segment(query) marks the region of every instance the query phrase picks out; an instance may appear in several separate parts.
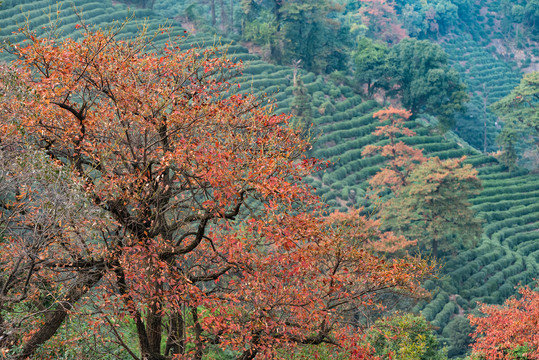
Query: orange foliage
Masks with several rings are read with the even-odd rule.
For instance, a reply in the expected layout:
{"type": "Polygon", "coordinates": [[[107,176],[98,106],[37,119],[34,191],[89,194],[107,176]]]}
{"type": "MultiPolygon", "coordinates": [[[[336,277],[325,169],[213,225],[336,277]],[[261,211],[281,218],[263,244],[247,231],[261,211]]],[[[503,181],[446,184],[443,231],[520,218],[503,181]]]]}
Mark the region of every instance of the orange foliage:
{"type": "Polygon", "coordinates": [[[362,6],[359,11],[364,25],[368,27],[370,36],[374,37],[387,43],[396,44],[401,40],[407,36],[406,30],[399,24],[393,1],[379,0],[361,0],[362,6]]]}
{"type": "Polygon", "coordinates": [[[389,187],[393,193],[397,193],[403,186],[407,184],[407,178],[417,164],[423,163],[426,159],[422,154],[422,150],[412,148],[401,141],[397,141],[397,136],[415,136],[414,132],[404,126],[404,122],[411,117],[410,111],[390,107],[372,114],[374,118],[378,118],[383,123],[390,121],[388,125],[379,126],[373,134],[377,136],[384,136],[389,138],[389,144],[382,146],[370,145],[366,146],[362,153],[363,156],[379,153],[388,159],[386,167],[385,167],[371,178],[369,182],[374,190],[374,197],[383,189],[389,187]]]}
{"type": "Polygon", "coordinates": [[[472,335],[475,339],[473,346],[474,353],[482,355],[486,360],[509,359],[517,359],[516,353],[520,350],[522,357],[517,358],[539,359],[539,293],[527,287],[519,289],[520,298],[512,298],[508,300],[502,306],[490,305],[482,305],[479,310],[486,316],[480,317],[469,315],[470,323],[477,328],[472,335]]]}
{"type": "MultiPolygon", "coordinates": [[[[74,316],[77,309],[70,307],[85,296],[87,309],[94,306],[101,310],[89,319],[97,334],[110,325],[111,340],[135,357],[116,325],[128,320],[135,325],[139,349],[144,358],[201,358],[209,344],[242,352],[242,360],[275,355],[276,349],[323,343],[339,345],[336,349],[359,359],[368,351],[357,346],[362,334],[352,320],[358,311],[380,306],[375,296],[378,291],[392,289],[422,297],[419,281],[433,271],[431,266],[421,259],[409,257],[384,261],[373,253],[373,249],[397,250],[405,240],[380,231],[377,224],[354,213],[323,216],[320,201],[300,179],[318,169],[319,161],[304,157],[309,144],[287,125],[288,117],[271,115],[273,108],[263,106],[252,96],[229,92],[228,80],[238,67],[214,49],[181,51],[174,43],[155,53],[145,36],[129,41],[117,41],[115,33],[91,32],[84,27],[81,41],[30,38],[26,47],[17,48],[20,84],[28,91],[21,98],[13,95],[2,106],[2,127],[10,130],[10,137],[45,151],[57,168],[72,174],[68,187],[81,196],[81,209],[92,209],[88,215],[48,220],[58,231],[37,246],[11,233],[12,244],[0,242],[1,259],[8,252],[21,263],[2,260],[2,269],[25,268],[14,275],[27,276],[28,283],[18,282],[8,291],[35,291],[37,301],[54,288],[56,301],[45,311],[20,320],[38,329],[24,335],[21,345],[28,356],[55,333],[48,321],[52,312],[61,325],[65,303],[74,316]],[[43,275],[50,288],[38,288],[43,275]],[[161,347],[162,338],[166,338],[166,348],[161,347]]],[[[44,203],[37,198],[31,212],[43,215],[44,203]]],[[[29,226],[38,224],[26,213],[18,214],[29,226]]],[[[394,158],[395,167],[400,168],[400,155],[394,158]]]]}

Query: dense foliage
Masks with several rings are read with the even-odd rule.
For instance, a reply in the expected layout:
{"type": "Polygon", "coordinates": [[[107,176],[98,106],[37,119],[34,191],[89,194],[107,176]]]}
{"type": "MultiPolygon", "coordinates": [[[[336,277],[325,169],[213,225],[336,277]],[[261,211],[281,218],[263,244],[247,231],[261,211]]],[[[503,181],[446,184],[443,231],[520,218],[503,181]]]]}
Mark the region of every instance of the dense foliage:
{"type": "Polygon", "coordinates": [[[286,125],[287,117],[273,115],[250,95],[226,94],[232,63],[212,50],[179,51],[171,45],[156,53],[145,35],[129,41],[117,41],[115,32],[93,31],[81,24],[82,40],[35,38],[30,32],[27,47],[15,47],[21,72],[6,72],[3,79],[2,130],[5,153],[26,154],[30,148],[41,149],[52,161],[52,168],[72,175],[72,184],[64,185],[83,199],[73,205],[92,209],[93,217],[51,217],[47,211],[59,216],[63,201],[51,204],[32,179],[8,187],[3,195],[6,234],[2,242],[2,347],[21,359],[34,354],[38,347],[54,336],[67,317],[92,313],[87,326],[100,339],[90,351],[99,352],[101,342],[119,344],[132,358],[157,359],[183,357],[201,359],[211,346],[236,352],[238,360],[272,356],[279,349],[291,349],[302,344],[332,344],[352,358],[360,358],[368,351],[360,344],[362,321],[354,320],[359,311],[366,316],[381,304],[376,293],[390,289],[422,297],[419,281],[433,269],[423,260],[409,256],[385,261],[371,251],[397,250],[409,244],[405,239],[378,230],[379,224],[354,212],[323,217],[318,199],[300,179],[315,170],[318,162],[303,155],[309,144],[286,125]],[[137,346],[129,345],[129,336],[115,328],[134,324],[137,346]]]}
{"type": "Polygon", "coordinates": [[[539,292],[526,287],[519,290],[519,297],[507,300],[502,306],[491,306],[483,305],[479,308],[483,316],[470,316],[470,323],[476,327],[473,335],[476,341],[473,346],[474,352],[487,360],[504,359],[535,359],[539,357],[539,339],[537,333],[539,325],[539,292]]]}
{"type": "Polygon", "coordinates": [[[389,318],[379,319],[369,330],[366,337],[367,342],[373,346],[376,354],[380,354],[385,359],[422,360],[445,360],[447,357],[429,324],[422,316],[416,316],[412,314],[397,314],[389,318]]]}
{"type": "Polygon", "coordinates": [[[498,139],[503,149],[503,155],[502,160],[508,167],[513,168],[516,166],[517,154],[517,150],[531,162],[530,166],[536,168],[539,164],[539,113],[537,108],[539,91],[539,72],[534,72],[524,76],[519,86],[512,90],[511,93],[496,103],[492,106],[494,110],[504,122],[504,128],[498,139]]]}
{"type": "MultiPolygon", "coordinates": [[[[395,148],[422,150],[424,158],[457,159],[467,156],[460,166],[473,165],[483,183],[484,190],[468,199],[474,211],[483,222],[483,230],[476,247],[461,246],[466,237],[454,232],[440,253],[443,277],[423,285],[432,292],[432,299],[418,302],[413,311],[422,313],[451,357],[462,356],[469,350],[471,328],[465,315],[474,312],[477,303],[500,304],[516,292],[515,286],[532,283],[538,272],[539,251],[537,225],[539,190],[536,175],[519,166],[534,167],[533,137],[519,125],[517,131],[504,131],[508,151],[497,153],[496,137],[510,121],[497,117],[489,106],[508,95],[525,73],[537,66],[536,31],[533,18],[535,1],[496,0],[487,2],[460,0],[347,1],[319,2],[322,12],[310,11],[306,26],[295,27],[306,36],[302,44],[293,43],[296,35],[286,38],[285,26],[279,14],[301,18],[312,2],[304,2],[297,15],[274,12],[281,4],[270,1],[214,1],[156,0],[154,6],[161,16],[141,7],[143,2],[127,2],[130,12],[122,3],[73,1],[88,24],[109,24],[135,14],[139,20],[126,24],[116,40],[133,38],[143,22],[151,29],[158,29],[165,15],[173,26],[166,33],[156,33],[154,50],[164,46],[175,33],[191,33],[180,45],[183,50],[201,46],[211,48],[217,34],[228,47],[228,55],[247,64],[233,81],[241,86],[229,88],[233,94],[248,89],[259,97],[271,96],[275,101],[274,113],[291,113],[295,115],[289,122],[301,135],[314,138],[314,144],[306,145],[310,155],[332,161],[324,171],[302,177],[302,181],[313,186],[331,208],[346,212],[364,206],[363,214],[375,215],[396,193],[381,187],[377,197],[372,196],[370,180],[399,160],[376,153],[363,158],[365,148],[395,148]],[[394,82],[398,74],[390,65],[387,57],[404,34],[418,40],[437,41],[446,53],[448,65],[459,73],[470,100],[441,124],[448,125],[455,119],[457,136],[450,132],[441,135],[434,126],[437,107],[424,106],[415,119],[401,122],[401,130],[415,132],[412,136],[396,135],[393,141],[382,134],[374,135],[381,124],[372,115],[389,103],[401,107],[402,94],[388,92],[397,88],[394,82]],[[299,52],[289,52],[295,48],[313,52],[311,58],[302,60],[299,52]],[[251,4],[254,16],[249,19],[241,4],[251,4]],[[324,38],[307,31],[315,25],[324,38]],[[314,70],[324,76],[308,73],[305,69],[314,70]],[[327,47],[317,46],[327,41],[327,47]]],[[[2,212],[9,236],[23,236],[11,229],[23,229],[35,239],[44,242],[57,230],[56,223],[81,225],[87,219],[101,219],[104,215],[80,189],[80,181],[73,182],[70,167],[59,167],[39,150],[29,149],[22,152],[3,152],[2,190],[8,202],[21,196],[21,213],[2,212]],[[35,210],[46,199],[50,199],[46,208],[51,209],[71,198],[70,206],[30,216],[27,209],[35,210]],[[26,226],[13,228],[9,219],[19,222],[29,216],[26,226]],[[16,192],[29,186],[39,188],[43,196],[33,192],[16,192]],[[32,221],[45,227],[28,228],[32,221]]],[[[86,316],[96,304],[84,305],[97,293],[93,290],[84,294],[53,337],[37,350],[36,357],[97,358],[126,355],[112,329],[118,331],[130,349],[137,349],[137,330],[133,320],[89,328],[86,316]],[[113,340],[99,347],[87,345],[97,327],[101,339],[113,340]]],[[[0,8],[0,35],[21,47],[24,36],[17,32],[28,18],[30,27],[40,33],[48,29],[62,37],[81,38],[83,33],[74,31],[80,20],[66,1],[39,0],[6,0],[0,8]],[[53,6],[52,28],[48,25],[51,19],[42,9],[53,6]]],[[[348,358],[349,354],[336,352],[332,344],[306,346],[298,351],[283,350],[277,355],[286,358],[348,358]]],[[[239,353],[210,344],[204,350],[205,358],[234,359],[239,353]]],[[[398,294],[379,294],[379,299],[396,301],[403,310],[410,309],[410,300],[398,301],[398,294]]],[[[41,291],[53,295],[41,297],[46,303],[55,296],[50,282],[42,282],[41,291]]],[[[28,310],[12,302],[6,309],[12,314],[28,310]]],[[[5,150],[21,149],[20,144],[4,141],[5,150]]],[[[517,345],[513,354],[523,357],[528,349],[517,345]]],[[[193,326],[193,314],[185,312],[186,327],[193,326]]],[[[18,77],[4,69],[7,84],[18,77]]],[[[419,246],[429,252],[429,241],[418,241],[419,246]]],[[[208,310],[201,307],[198,315],[202,323],[208,310]]],[[[20,98],[27,88],[12,89],[20,98]]],[[[67,275],[61,280],[68,286],[71,279],[67,275]]],[[[6,339],[6,351],[15,335],[6,339]]],[[[80,229],[77,236],[81,237],[89,232],[80,229]]],[[[390,308],[369,315],[392,312],[390,308]]],[[[408,243],[408,250],[418,248],[408,243]]]]}
{"type": "Polygon", "coordinates": [[[271,0],[263,1],[246,0],[241,2],[243,14],[242,36],[247,40],[254,41],[261,45],[266,47],[270,54],[270,59],[280,64],[290,64],[295,60],[301,60],[304,67],[309,71],[329,73],[335,70],[343,70],[346,66],[348,40],[347,35],[347,29],[339,22],[332,20],[333,14],[339,11],[339,7],[331,1],[327,0],[289,1],[284,2],[271,0]]]}
{"type": "Polygon", "coordinates": [[[440,46],[425,40],[405,39],[391,49],[388,61],[395,73],[394,81],[397,86],[396,90],[405,108],[410,110],[414,117],[424,112],[437,116],[444,129],[450,129],[453,125],[453,114],[462,109],[462,104],[468,99],[464,90],[465,86],[460,80],[459,74],[448,66],[447,56],[440,46]]]}
{"type": "Polygon", "coordinates": [[[374,113],[374,117],[379,118],[382,123],[389,121],[388,125],[380,126],[372,134],[386,136],[390,142],[383,146],[368,145],[362,153],[366,155],[378,152],[387,159],[387,165],[369,180],[375,197],[380,193],[389,189],[394,196],[380,205],[379,215],[384,221],[384,225],[397,232],[406,234],[408,238],[419,239],[419,250],[431,252],[434,257],[438,257],[438,248],[440,244],[447,248],[455,249],[457,243],[467,243],[468,248],[480,234],[480,220],[474,219],[474,215],[469,207],[468,198],[481,190],[481,183],[471,165],[462,165],[464,158],[443,161],[436,157],[428,159],[424,157],[421,150],[413,148],[401,141],[397,141],[397,136],[414,136],[414,132],[404,126],[404,121],[411,116],[410,112],[390,108],[374,113]],[[425,242],[431,243],[425,249],[425,242]]]}
{"type": "Polygon", "coordinates": [[[481,188],[481,184],[470,164],[463,166],[463,159],[452,159],[443,161],[436,157],[426,161],[419,165],[412,171],[407,179],[407,184],[400,189],[396,197],[388,201],[382,208],[380,215],[385,221],[386,226],[401,234],[405,234],[410,238],[420,239],[420,250],[430,252],[434,257],[438,257],[440,247],[446,254],[450,250],[455,251],[462,245],[467,248],[471,248],[481,231],[480,220],[474,218],[474,214],[469,207],[468,198],[474,194],[478,194],[481,188]]]}

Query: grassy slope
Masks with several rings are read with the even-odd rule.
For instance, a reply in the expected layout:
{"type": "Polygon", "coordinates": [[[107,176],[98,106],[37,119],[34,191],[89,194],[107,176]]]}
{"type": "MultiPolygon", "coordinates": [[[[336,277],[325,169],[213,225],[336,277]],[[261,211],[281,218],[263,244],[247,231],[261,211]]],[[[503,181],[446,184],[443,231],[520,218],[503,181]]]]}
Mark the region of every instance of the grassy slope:
{"type": "MultiPolygon", "coordinates": [[[[479,216],[485,219],[484,233],[477,248],[460,253],[445,266],[444,273],[448,275],[437,282],[430,282],[426,285],[433,289],[433,299],[416,307],[442,331],[456,314],[473,309],[477,301],[499,303],[514,293],[514,285],[530,283],[538,274],[539,245],[539,179],[520,170],[509,175],[493,157],[486,157],[470,147],[460,145],[456,140],[448,140],[416,122],[409,122],[409,126],[417,132],[416,136],[405,141],[425,150],[426,154],[443,158],[468,156],[468,161],[478,168],[485,190],[471,201],[479,216]]],[[[381,141],[371,134],[377,125],[372,118],[372,113],[382,107],[374,101],[365,101],[346,87],[339,87],[311,74],[303,73],[302,78],[312,98],[314,130],[317,134],[317,141],[312,151],[314,156],[331,160],[334,164],[331,169],[308,180],[333,207],[343,209],[350,206],[369,205],[364,199],[367,179],[380,167],[381,157],[363,159],[360,154],[363,146],[381,141]]],[[[244,61],[246,65],[243,75],[237,79],[242,91],[251,91],[260,95],[273,94],[279,111],[289,112],[292,97],[292,69],[267,64],[241,46],[233,44],[229,50],[236,58],[244,61]]],[[[39,28],[49,21],[44,12],[50,6],[56,12],[55,1],[7,0],[0,7],[0,36],[16,42],[21,39],[11,35],[28,15],[32,26],[39,28]]],[[[127,15],[126,7],[105,1],[89,3],[81,0],[75,0],[75,4],[83,8],[85,21],[99,25],[108,24],[113,20],[123,20],[127,15]]],[[[59,1],[61,26],[64,36],[78,36],[74,26],[78,21],[70,6],[71,1],[59,1]]],[[[214,37],[197,34],[183,42],[186,47],[196,44],[214,44],[214,37]]],[[[148,17],[147,22],[155,30],[163,20],[147,11],[139,11],[136,18],[148,17]]],[[[469,80],[477,79],[481,82],[480,64],[469,68],[469,80]]],[[[138,26],[134,23],[125,29],[125,37],[136,33],[138,26]]],[[[479,58],[469,51],[462,52],[462,56],[469,55],[474,62],[479,58]]],[[[504,78],[498,86],[511,87],[506,83],[513,81],[504,78]]],[[[162,44],[169,38],[164,35],[156,40],[162,44]]],[[[181,34],[184,30],[175,25],[175,30],[181,34]]]]}

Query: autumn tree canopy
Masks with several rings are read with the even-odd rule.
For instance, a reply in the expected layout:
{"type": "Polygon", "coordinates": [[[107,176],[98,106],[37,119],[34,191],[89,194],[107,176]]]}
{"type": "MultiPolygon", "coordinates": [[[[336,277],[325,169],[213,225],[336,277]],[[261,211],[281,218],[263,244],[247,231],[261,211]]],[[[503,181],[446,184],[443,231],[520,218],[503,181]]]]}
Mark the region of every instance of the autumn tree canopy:
{"type": "Polygon", "coordinates": [[[39,352],[54,358],[54,339],[67,317],[82,319],[80,339],[98,339],[96,347],[86,343],[80,355],[95,359],[101,351],[113,348],[134,359],[202,358],[212,348],[230,351],[239,359],[273,356],[281,349],[292,349],[303,344],[328,344],[351,358],[361,358],[366,353],[360,344],[361,324],[356,319],[357,312],[379,306],[375,296],[378,291],[397,290],[415,297],[423,295],[418,282],[433,269],[422,260],[410,257],[384,261],[373,254],[372,249],[406,242],[390,233],[381,233],[376,222],[360,216],[358,212],[322,216],[323,208],[311,188],[299,180],[319,168],[319,162],[304,155],[310,144],[288,125],[288,117],[272,115],[272,109],[249,95],[237,93],[228,81],[238,67],[216,50],[181,49],[173,42],[157,52],[146,35],[127,41],[117,40],[117,31],[92,30],[81,24],[81,40],[38,38],[28,31],[26,46],[15,47],[17,72],[4,69],[0,83],[2,87],[1,115],[2,155],[22,159],[21,174],[29,157],[38,164],[17,183],[12,172],[0,180],[11,184],[0,188],[3,233],[0,239],[0,349],[18,360],[39,352]]]}
{"type": "Polygon", "coordinates": [[[402,187],[397,196],[391,199],[381,208],[380,215],[384,220],[385,224],[396,232],[419,240],[420,249],[429,251],[436,258],[439,253],[439,249],[445,252],[454,251],[460,246],[471,247],[481,234],[481,220],[476,218],[467,199],[471,196],[477,194],[482,188],[476,172],[471,165],[462,163],[466,158],[442,160],[435,157],[429,159],[416,167],[410,174],[406,185],[402,187]]]}
{"type": "Polygon", "coordinates": [[[384,167],[371,178],[369,182],[373,189],[375,195],[388,188],[390,189],[393,194],[397,194],[403,186],[408,185],[408,177],[418,164],[423,163],[426,159],[423,154],[421,149],[416,149],[404,143],[399,137],[407,137],[414,136],[416,133],[405,126],[405,121],[411,117],[411,112],[404,110],[391,107],[373,113],[373,117],[378,119],[382,124],[375,129],[374,135],[388,138],[389,143],[383,146],[377,145],[367,145],[361,154],[364,156],[369,156],[375,153],[379,153],[386,158],[386,166],[384,167]]]}
{"type": "Polygon", "coordinates": [[[519,288],[519,296],[508,299],[502,306],[483,304],[480,308],[481,316],[469,315],[470,323],[476,328],[472,335],[474,337],[473,352],[486,360],[509,359],[535,359],[539,357],[539,339],[537,331],[539,327],[539,292],[528,287],[519,288]]]}
{"type": "Polygon", "coordinates": [[[397,14],[395,10],[394,3],[390,1],[380,0],[364,0],[360,2],[362,6],[359,10],[363,23],[367,28],[367,34],[369,37],[378,39],[391,44],[396,44],[408,35],[399,22],[397,18],[397,14]]]}
{"type": "Polygon", "coordinates": [[[404,234],[411,239],[418,239],[420,247],[426,247],[437,258],[439,246],[454,250],[456,245],[464,244],[469,245],[480,235],[480,220],[475,218],[468,202],[468,197],[479,192],[481,188],[481,183],[477,176],[477,171],[470,165],[462,164],[466,158],[441,160],[437,157],[427,159],[420,150],[406,144],[398,137],[414,136],[414,132],[405,126],[405,121],[411,117],[411,112],[390,107],[372,114],[374,118],[378,118],[382,123],[373,134],[388,138],[389,142],[385,145],[367,145],[363,152],[364,156],[379,153],[386,158],[386,165],[369,180],[372,190],[372,197],[376,198],[389,190],[391,196],[384,203],[380,204],[379,215],[384,221],[385,226],[400,234],[404,234]]]}

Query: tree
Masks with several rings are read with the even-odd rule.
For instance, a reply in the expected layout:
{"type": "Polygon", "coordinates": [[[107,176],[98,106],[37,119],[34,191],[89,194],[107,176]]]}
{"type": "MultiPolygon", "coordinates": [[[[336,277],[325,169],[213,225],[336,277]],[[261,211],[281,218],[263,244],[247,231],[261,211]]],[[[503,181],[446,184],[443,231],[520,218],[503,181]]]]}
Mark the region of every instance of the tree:
{"type": "Polygon", "coordinates": [[[507,168],[510,171],[514,170],[517,166],[518,160],[517,149],[517,145],[519,137],[515,130],[508,127],[502,130],[496,139],[497,144],[502,147],[502,151],[499,157],[499,159],[507,168]]]}
{"type": "Polygon", "coordinates": [[[410,37],[419,38],[423,37],[426,33],[427,23],[426,15],[421,3],[408,3],[401,9],[401,13],[402,21],[404,27],[410,37]]]}
{"type": "Polygon", "coordinates": [[[294,70],[294,78],[293,82],[294,84],[293,93],[294,97],[291,106],[292,114],[294,117],[293,125],[305,131],[311,126],[312,118],[311,97],[301,78],[301,76],[297,74],[297,67],[294,70]]]}
{"type": "Polygon", "coordinates": [[[179,51],[174,43],[157,52],[146,36],[120,42],[114,29],[92,31],[82,23],[82,40],[39,38],[26,31],[28,45],[14,48],[21,71],[2,76],[1,141],[14,141],[22,149],[32,149],[46,155],[54,169],[69,174],[64,197],[56,204],[48,204],[44,186],[30,180],[28,186],[16,185],[3,208],[4,227],[11,229],[0,242],[1,278],[0,326],[2,351],[21,359],[31,356],[56,334],[67,317],[81,314],[100,349],[115,345],[133,359],[203,358],[212,346],[233,352],[238,359],[273,356],[277,349],[291,349],[303,345],[329,344],[352,358],[361,358],[366,350],[360,345],[361,329],[353,321],[356,312],[378,306],[376,292],[390,289],[416,296],[424,295],[418,284],[433,268],[420,258],[380,259],[372,250],[401,242],[403,238],[379,231],[376,223],[354,212],[323,217],[324,210],[311,188],[299,180],[319,168],[319,162],[304,155],[310,144],[288,125],[288,117],[271,115],[272,107],[264,107],[250,95],[232,92],[228,81],[236,66],[214,49],[179,51]],[[68,217],[53,216],[72,206],[85,210],[68,217]],[[123,329],[131,326],[138,343],[135,347],[123,329]],[[19,217],[8,213],[23,208],[19,217]],[[36,230],[40,238],[26,235],[36,230]]]}
{"type": "Polygon", "coordinates": [[[379,215],[386,227],[411,239],[418,239],[420,245],[424,246],[430,240],[430,249],[434,257],[438,256],[439,242],[451,249],[451,242],[467,243],[473,241],[480,233],[480,222],[474,218],[467,201],[469,196],[478,192],[481,188],[477,173],[470,165],[461,165],[464,158],[441,161],[438,157],[428,159],[423,156],[421,149],[415,149],[401,141],[397,142],[398,136],[414,136],[414,132],[404,126],[404,121],[411,117],[411,112],[390,107],[377,112],[373,116],[383,122],[391,121],[386,125],[378,127],[373,135],[389,137],[389,143],[383,146],[371,145],[366,146],[362,154],[367,155],[378,153],[387,158],[386,165],[369,180],[375,198],[385,190],[390,190],[393,196],[380,206],[379,215]],[[454,239],[456,233],[460,238],[454,239]]]}
{"type": "Polygon", "coordinates": [[[245,21],[243,31],[243,38],[249,41],[253,41],[269,49],[273,46],[276,40],[278,26],[273,15],[270,11],[266,10],[265,11],[261,11],[257,17],[250,21],[245,21]]]}
{"type": "Polygon", "coordinates": [[[365,0],[361,1],[362,6],[359,10],[363,22],[368,28],[367,34],[370,38],[374,38],[390,44],[396,44],[408,35],[398,20],[393,2],[387,2],[384,0],[365,0]]]}
{"type": "Polygon", "coordinates": [[[230,24],[228,20],[228,18],[226,8],[224,1],[225,0],[219,0],[220,8],[221,25],[221,29],[223,32],[227,30],[227,28],[232,31],[232,27],[229,26],[230,24]]]}
{"type": "Polygon", "coordinates": [[[463,165],[464,157],[460,159],[451,159],[443,161],[436,157],[429,159],[416,167],[410,174],[407,180],[407,184],[402,187],[396,197],[389,200],[381,209],[379,214],[387,227],[410,238],[418,239],[419,244],[431,251],[433,257],[438,257],[439,247],[445,250],[457,248],[457,244],[470,245],[481,233],[480,220],[475,218],[467,197],[480,192],[481,184],[476,172],[471,165],[463,165]]]}
{"type": "Polygon", "coordinates": [[[449,357],[463,356],[470,351],[470,345],[473,341],[470,335],[473,331],[468,318],[464,316],[457,315],[444,327],[442,334],[447,341],[449,345],[447,352],[449,357]]]}
{"type": "Polygon", "coordinates": [[[539,339],[536,332],[539,327],[539,293],[527,287],[519,289],[519,298],[515,297],[509,299],[501,306],[483,304],[479,309],[484,316],[469,315],[471,324],[476,327],[472,335],[475,340],[473,347],[473,353],[479,355],[487,360],[502,359],[535,359],[539,357],[539,339]]]}
{"type": "Polygon", "coordinates": [[[449,28],[456,23],[459,17],[458,14],[458,6],[449,0],[438,0],[434,8],[434,10],[436,15],[435,19],[439,27],[439,31],[443,34],[447,33],[449,28]]]}
{"type": "Polygon", "coordinates": [[[504,155],[502,161],[510,168],[514,166],[514,161],[517,156],[517,150],[522,151],[530,147],[532,152],[539,153],[539,103],[538,99],[539,93],[539,72],[533,72],[525,75],[518,86],[508,95],[491,106],[491,108],[504,122],[504,127],[497,140],[502,147],[504,155]],[[520,149],[514,148],[517,142],[521,143],[520,149]]]}
{"type": "Polygon", "coordinates": [[[396,73],[394,80],[397,85],[396,92],[399,96],[404,107],[412,112],[412,118],[423,112],[438,117],[442,128],[447,130],[453,126],[453,114],[463,109],[463,104],[468,98],[464,90],[466,86],[460,81],[460,77],[456,71],[448,66],[447,55],[440,46],[425,40],[419,40],[407,38],[391,48],[388,61],[396,73]]]}
{"type": "Polygon", "coordinates": [[[293,0],[289,1],[271,0],[262,1],[244,0],[242,4],[244,19],[244,37],[257,41],[257,38],[270,40],[264,44],[270,48],[270,59],[276,63],[289,65],[293,60],[301,60],[305,70],[321,73],[330,73],[336,70],[344,70],[347,65],[347,49],[349,45],[349,33],[347,28],[334,19],[335,14],[342,11],[341,7],[329,0],[313,0],[305,1],[293,0]],[[260,36],[255,35],[259,32],[260,36]]]}
{"type": "Polygon", "coordinates": [[[530,27],[532,32],[532,35],[537,36],[537,28],[539,21],[539,1],[535,0],[528,0],[527,2],[526,0],[525,12],[524,16],[527,23],[530,27]]]}
{"type": "Polygon", "coordinates": [[[389,90],[391,83],[390,76],[391,78],[390,69],[387,62],[388,47],[384,43],[374,42],[370,39],[366,37],[363,37],[358,41],[357,48],[353,55],[355,70],[355,78],[361,84],[367,84],[367,95],[370,99],[378,88],[379,89],[389,90]]]}
{"type": "Polygon", "coordinates": [[[347,32],[339,22],[331,19],[329,15],[343,10],[329,0],[290,0],[283,3],[279,10],[282,21],[282,34],[284,53],[283,61],[288,62],[294,59],[301,59],[305,70],[321,73],[330,73],[336,70],[343,70],[346,66],[346,54],[345,50],[348,46],[347,32]]]}
{"type": "Polygon", "coordinates": [[[383,146],[373,145],[366,146],[362,153],[363,156],[379,153],[388,159],[385,166],[369,180],[369,182],[374,191],[374,196],[376,196],[382,191],[389,188],[394,195],[397,195],[402,188],[408,184],[410,173],[414,170],[417,165],[422,163],[426,160],[420,149],[415,149],[407,145],[402,141],[397,141],[398,136],[414,136],[415,132],[405,127],[404,123],[412,114],[408,111],[390,107],[372,114],[374,118],[378,118],[383,123],[390,121],[389,125],[379,126],[373,134],[377,136],[383,136],[389,138],[389,143],[383,146]]]}
{"type": "Polygon", "coordinates": [[[397,314],[390,317],[377,320],[375,324],[367,331],[366,338],[366,342],[375,348],[375,353],[385,359],[416,360],[442,360],[447,359],[447,356],[442,350],[439,342],[429,323],[425,319],[424,317],[411,314],[397,314]]]}
{"type": "Polygon", "coordinates": [[[216,11],[215,0],[210,0],[210,5],[211,21],[211,25],[214,26],[216,25],[216,11]]]}
{"type": "MultiPolygon", "coordinates": [[[[73,307],[84,295],[83,286],[95,286],[102,278],[102,274],[91,269],[81,270],[76,274],[70,273],[67,257],[74,253],[62,248],[67,243],[59,244],[57,238],[72,238],[71,245],[81,245],[78,236],[86,236],[88,240],[93,235],[88,228],[69,229],[70,224],[92,220],[100,224],[100,211],[89,206],[82,193],[76,191],[69,173],[64,169],[60,169],[48,160],[44,153],[27,150],[16,154],[8,153],[3,149],[1,162],[4,171],[11,173],[1,179],[0,186],[1,227],[0,246],[2,253],[0,280],[0,348],[3,358],[9,354],[18,354],[13,345],[18,345],[18,337],[24,334],[33,335],[25,344],[27,349],[36,345],[44,334],[56,332],[73,307]],[[47,321],[38,331],[34,322],[22,321],[23,317],[42,311],[46,316],[47,321]],[[66,256],[65,267],[60,268],[52,264],[49,252],[54,252],[66,256]],[[57,225],[64,224],[66,229],[57,225]],[[52,310],[47,307],[56,305],[52,310]]],[[[96,352],[89,352],[95,356],[96,352]]]]}
{"type": "Polygon", "coordinates": [[[446,35],[451,27],[461,23],[470,24],[475,18],[478,8],[476,4],[469,0],[432,0],[428,1],[412,0],[395,0],[397,13],[401,16],[403,25],[412,37],[420,39],[431,38],[436,38],[442,35],[446,35]]]}

